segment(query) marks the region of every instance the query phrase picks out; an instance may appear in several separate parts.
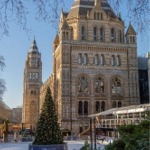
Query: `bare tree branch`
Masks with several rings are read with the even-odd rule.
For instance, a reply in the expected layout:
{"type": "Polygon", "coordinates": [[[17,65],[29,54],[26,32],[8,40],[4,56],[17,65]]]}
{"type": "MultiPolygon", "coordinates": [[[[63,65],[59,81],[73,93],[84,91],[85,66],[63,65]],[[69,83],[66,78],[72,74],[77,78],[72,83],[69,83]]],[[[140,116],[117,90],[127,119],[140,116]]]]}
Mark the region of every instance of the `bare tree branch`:
{"type": "MultiPolygon", "coordinates": [[[[2,97],[6,89],[6,87],[5,84],[6,86],[4,79],[1,79],[0,77],[0,99],[2,99],[2,97]]],[[[0,69],[2,72],[5,66],[4,60],[3,56],[0,56],[0,69]]]]}
{"type": "Polygon", "coordinates": [[[118,11],[121,5],[126,5],[127,10],[128,12],[128,16],[130,20],[134,25],[137,31],[140,31],[138,32],[143,33],[147,31],[145,30],[149,30],[150,26],[150,1],[148,0],[124,0],[126,1],[118,0],[109,0],[109,2],[113,7],[114,8],[118,11]]]}
{"type": "MultiPolygon", "coordinates": [[[[66,0],[17,0],[1,0],[0,3],[0,26],[1,30],[0,31],[0,35],[8,35],[9,31],[9,26],[12,21],[16,23],[24,30],[28,32],[29,30],[27,27],[27,17],[30,13],[29,9],[29,5],[35,8],[36,10],[36,19],[40,21],[44,21],[53,24],[57,23],[60,14],[60,10],[64,5],[64,3],[68,1],[66,0]]],[[[134,26],[136,26],[137,31],[144,32],[149,27],[150,23],[150,4],[149,0],[108,0],[109,4],[115,8],[115,10],[119,10],[119,8],[123,5],[125,5],[127,9],[129,19],[133,22],[134,26]]],[[[73,3],[74,0],[72,0],[73,3]]]]}
{"type": "Polygon", "coordinates": [[[4,59],[4,57],[3,56],[0,56],[0,69],[2,72],[5,66],[4,59]]]}

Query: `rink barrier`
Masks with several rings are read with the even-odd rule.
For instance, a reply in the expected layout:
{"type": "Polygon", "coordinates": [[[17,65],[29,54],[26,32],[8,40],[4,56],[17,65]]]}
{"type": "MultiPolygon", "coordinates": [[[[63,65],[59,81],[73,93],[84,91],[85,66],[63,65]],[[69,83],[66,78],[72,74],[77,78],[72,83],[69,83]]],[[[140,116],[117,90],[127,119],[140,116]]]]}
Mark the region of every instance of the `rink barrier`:
{"type": "Polygon", "coordinates": [[[37,145],[29,144],[28,149],[29,150],[68,150],[68,147],[66,143],[64,144],[60,144],[46,145],[37,145]]]}

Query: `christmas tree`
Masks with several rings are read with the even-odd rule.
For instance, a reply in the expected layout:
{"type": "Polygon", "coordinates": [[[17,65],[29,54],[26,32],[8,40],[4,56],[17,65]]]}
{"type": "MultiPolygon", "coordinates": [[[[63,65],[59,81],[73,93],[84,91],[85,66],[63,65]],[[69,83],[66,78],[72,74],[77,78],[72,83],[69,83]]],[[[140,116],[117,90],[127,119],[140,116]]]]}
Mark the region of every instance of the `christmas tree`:
{"type": "Polygon", "coordinates": [[[45,99],[40,117],[38,121],[36,130],[35,139],[33,143],[33,144],[40,145],[45,145],[58,144],[62,144],[63,142],[63,140],[60,128],[58,123],[58,119],[56,111],[55,104],[51,95],[51,92],[49,87],[48,86],[46,94],[45,99]]]}

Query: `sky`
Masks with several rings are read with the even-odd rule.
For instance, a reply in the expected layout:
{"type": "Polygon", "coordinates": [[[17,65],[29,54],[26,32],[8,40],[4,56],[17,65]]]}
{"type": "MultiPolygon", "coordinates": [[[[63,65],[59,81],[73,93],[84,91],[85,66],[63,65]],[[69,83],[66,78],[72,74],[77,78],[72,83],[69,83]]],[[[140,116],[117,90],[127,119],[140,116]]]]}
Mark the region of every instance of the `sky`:
{"type": "MultiPolygon", "coordinates": [[[[23,102],[23,89],[24,69],[25,63],[28,51],[29,51],[32,42],[35,36],[38,48],[41,53],[42,57],[42,81],[45,82],[48,78],[52,72],[53,64],[53,59],[52,55],[53,51],[53,46],[52,44],[54,39],[57,32],[56,28],[54,28],[51,24],[43,22],[40,22],[34,19],[32,13],[28,19],[28,24],[29,26],[32,30],[30,34],[31,35],[29,35],[13,22],[10,23],[9,32],[9,36],[3,36],[0,40],[0,55],[1,55],[5,58],[5,62],[6,66],[3,72],[0,72],[0,78],[6,79],[5,80],[7,89],[3,97],[3,102],[11,108],[14,108],[18,106],[22,106],[23,102]]],[[[138,33],[137,48],[138,55],[143,55],[150,51],[149,38],[149,36],[147,32],[142,35],[138,33]]],[[[127,17],[127,13],[126,9],[124,9],[120,8],[123,20],[125,20],[125,25],[128,26],[130,21],[127,17]]],[[[72,0],[65,2],[65,6],[64,10],[68,12],[73,2],[73,0],[72,0]]]]}

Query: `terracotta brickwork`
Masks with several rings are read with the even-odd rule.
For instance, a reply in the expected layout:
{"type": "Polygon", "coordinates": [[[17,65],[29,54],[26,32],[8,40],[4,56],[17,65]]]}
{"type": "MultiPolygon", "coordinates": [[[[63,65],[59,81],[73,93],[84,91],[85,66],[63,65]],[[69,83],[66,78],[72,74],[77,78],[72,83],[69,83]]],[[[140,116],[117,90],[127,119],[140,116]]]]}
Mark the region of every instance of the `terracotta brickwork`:
{"type": "Polygon", "coordinates": [[[27,124],[30,126],[34,127],[36,123],[43,104],[47,86],[50,86],[58,113],[59,122],[62,128],[70,130],[73,133],[77,134],[88,128],[89,124],[88,115],[100,112],[112,108],[131,105],[139,103],[139,91],[137,57],[137,48],[136,33],[132,25],[130,23],[126,32],[125,30],[125,26],[120,14],[116,15],[106,0],[75,0],[68,14],[62,11],[59,26],[59,33],[56,37],[53,44],[54,53],[53,69],[53,73],[46,82],[42,85],[42,69],[41,56],[37,49],[36,43],[34,41],[28,54],[24,72],[23,115],[23,123],[27,124]]]}
{"type": "Polygon", "coordinates": [[[48,80],[52,83],[51,87],[54,99],[56,102],[58,111],[59,121],[62,127],[68,129],[77,134],[86,129],[89,125],[89,120],[87,116],[90,114],[96,113],[115,107],[126,106],[139,103],[139,88],[138,77],[137,54],[137,49],[136,32],[130,23],[125,35],[125,26],[120,14],[117,16],[110,7],[106,0],[99,1],[95,0],[88,1],[82,0],[76,0],[67,14],[62,11],[59,26],[59,32],[54,41],[54,63],[53,76],[48,80]]]}

